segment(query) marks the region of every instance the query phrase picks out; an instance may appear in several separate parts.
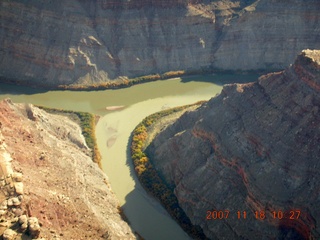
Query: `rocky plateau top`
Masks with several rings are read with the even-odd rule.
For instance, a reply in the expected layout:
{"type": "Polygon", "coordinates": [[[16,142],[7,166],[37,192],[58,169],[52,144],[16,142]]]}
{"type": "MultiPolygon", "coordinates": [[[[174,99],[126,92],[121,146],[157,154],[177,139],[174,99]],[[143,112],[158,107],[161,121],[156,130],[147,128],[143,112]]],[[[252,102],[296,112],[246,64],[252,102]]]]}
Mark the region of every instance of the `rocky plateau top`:
{"type": "Polygon", "coordinates": [[[142,0],[120,1],[98,0],[90,1],[78,0],[58,1],[44,0],[40,1],[2,0],[0,4],[0,73],[1,81],[17,82],[27,85],[53,87],[76,84],[85,85],[99,84],[113,80],[122,81],[128,78],[171,71],[182,70],[199,72],[210,69],[239,70],[284,69],[300,51],[307,48],[320,49],[320,28],[318,27],[320,19],[320,2],[316,0],[177,0],[142,0]]]}
{"type": "Polygon", "coordinates": [[[119,214],[118,203],[108,183],[108,178],[91,159],[91,155],[82,135],[80,127],[66,116],[48,113],[30,104],[15,104],[8,100],[2,100],[0,105],[0,234],[5,240],[38,238],[43,239],[64,239],[68,240],[91,239],[136,239],[127,223],[123,221],[119,214]]]}
{"type": "Polygon", "coordinates": [[[320,75],[320,50],[304,50],[297,57],[295,63],[282,72],[271,73],[261,77],[254,83],[225,85],[220,95],[212,99],[196,110],[187,112],[157,135],[146,150],[156,168],[169,185],[173,188],[181,206],[194,224],[199,224],[210,239],[320,239],[320,75]],[[229,217],[218,220],[207,220],[208,211],[230,211],[229,217]],[[278,215],[279,211],[284,212],[284,218],[278,215]],[[243,218],[243,211],[246,211],[247,217],[243,218]],[[242,214],[238,220],[238,210],[242,214]]]}

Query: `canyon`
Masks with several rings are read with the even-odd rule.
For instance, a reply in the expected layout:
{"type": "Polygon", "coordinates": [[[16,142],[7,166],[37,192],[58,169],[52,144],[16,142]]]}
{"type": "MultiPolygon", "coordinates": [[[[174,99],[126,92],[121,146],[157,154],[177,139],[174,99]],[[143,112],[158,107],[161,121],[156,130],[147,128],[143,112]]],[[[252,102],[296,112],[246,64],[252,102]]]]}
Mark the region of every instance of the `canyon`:
{"type": "MultiPolygon", "coordinates": [[[[107,83],[128,85],[133,78],[163,74],[169,72],[186,74],[239,72],[278,71],[261,76],[258,81],[244,84],[226,84],[220,94],[195,110],[188,111],[177,119],[171,119],[149,145],[146,152],[157,171],[177,197],[179,204],[194,225],[199,225],[209,239],[320,239],[320,197],[319,173],[320,139],[320,51],[303,49],[320,49],[320,2],[316,0],[303,1],[299,0],[124,0],[120,1],[94,0],[43,1],[3,0],[0,5],[0,82],[37,87],[66,89],[70,87],[103,86],[107,83]],[[213,212],[222,213],[222,218],[214,217],[213,212]],[[289,66],[297,55],[295,62],[289,66]]],[[[28,237],[48,239],[137,239],[132,229],[122,218],[119,203],[111,189],[108,178],[92,161],[90,151],[73,117],[48,113],[31,104],[16,104],[7,99],[0,102],[0,234],[5,239],[24,239],[28,237]]],[[[103,93],[92,92],[99,103],[99,114],[116,106],[131,109],[130,103],[113,104],[104,98],[103,93]]],[[[116,159],[120,154],[126,163],[125,149],[129,135],[124,138],[112,138],[107,144],[108,149],[121,140],[124,144],[121,154],[114,150],[116,159]]],[[[166,95],[161,92],[147,87],[145,93],[135,92],[140,98],[166,95]]],[[[90,109],[92,104],[78,95],[73,101],[90,109]]],[[[161,107],[148,106],[150,113],[171,105],[159,99],[161,107]]],[[[163,90],[168,96],[177,94],[174,88],[163,90]]],[[[125,99],[129,96],[117,92],[109,95],[125,99]]],[[[139,114],[131,113],[130,121],[146,113],[141,110],[139,114]]],[[[139,213],[133,212],[137,220],[132,226],[141,224],[139,213]]],[[[202,81],[213,82],[215,74],[202,81]]],[[[64,106],[64,97],[57,99],[64,106]]],[[[181,82],[189,80],[182,77],[181,82]]]]}
{"type": "Polygon", "coordinates": [[[242,84],[229,84],[224,86],[222,92],[197,109],[186,113],[166,126],[152,141],[145,151],[153,165],[177,197],[179,204],[194,224],[200,226],[208,238],[213,239],[320,239],[320,204],[320,187],[319,183],[320,159],[320,50],[304,50],[299,54],[294,63],[282,71],[261,76],[257,82],[242,84]],[[220,212],[219,218],[211,212],[220,212]]]}
{"type": "Polygon", "coordinates": [[[115,1],[97,0],[93,1],[73,0],[66,2],[58,2],[49,0],[39,1],[5,0],[0,2],[0,73],[1,81],[13,82],[31,86],[54,87],[76,85],[81,86],[102,84],[108,82],[126,83],[128,79],[141,76],[181,70],[188,73],[214,71],[214,69],[238,71],[284,69],[300,51],[307,48],[315,49],[320,47],[319,11],[320,5],[319,1],[311,0],[307,2],[300,0],[271,1],[267,0],[222,0],[212,1],[206,0],[146,1],[115,1]]]}

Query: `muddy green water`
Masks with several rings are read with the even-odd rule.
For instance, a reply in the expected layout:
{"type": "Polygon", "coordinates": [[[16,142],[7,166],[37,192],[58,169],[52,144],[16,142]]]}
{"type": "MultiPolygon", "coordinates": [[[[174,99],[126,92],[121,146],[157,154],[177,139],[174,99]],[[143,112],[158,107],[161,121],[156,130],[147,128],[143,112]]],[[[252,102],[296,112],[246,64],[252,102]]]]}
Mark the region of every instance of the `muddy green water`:
{"type": "Polygon", "coordinates": [[[128,140],[133,129],[143,118],[155,112],[168,108],[192,103],[202,100],[207,100],[219,93],[224,83],[254,81],[258,75],[211,75],[209,76],[198,76],[188,77],[183,79],[179,78],[142,84],[125,89],[85,92],[61,91],[41,91],[19,86],[13,86],[0,83],[0,99],[11,98],[13,102],[26,102],[56,108],[79,111],[86,111],[102,116],[97,125],[96,132],[98,145],[103,158],[103,171],[108,175],[111,186],[125,212],[133,229],[148,240],[167,239],[181,240],[190,239],[156,200],[146,194],[134,174],[132,165],[128,158],[128,140]],[[124,106],[124,108],[114,111],[106,111],[107,106],[124,106]]]}

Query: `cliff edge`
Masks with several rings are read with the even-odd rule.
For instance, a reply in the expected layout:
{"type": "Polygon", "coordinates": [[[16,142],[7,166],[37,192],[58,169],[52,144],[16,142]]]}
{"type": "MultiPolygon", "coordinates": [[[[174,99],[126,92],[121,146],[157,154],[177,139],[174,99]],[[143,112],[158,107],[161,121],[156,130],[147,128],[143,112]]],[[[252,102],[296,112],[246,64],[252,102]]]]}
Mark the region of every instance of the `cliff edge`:
{"type": "Polygon", "coordinates": [[[3,80],[35,86],[56,87],[62,85],[96,86],[105,83],[127,83],[128,78],[180,70],[192,72],[200,72],[214,69],[231,70],[284,69],[300,51],[307,48],[320,48],[319,42],[320,32],[318,25],[320,18],[320,3],[316,0],[305,1],[301,0],[239,0],[175,0],[114,1],[96,0],[92,1],[72,0],[65,2],[44,0],[40,1],[3,0],[0,4],[0,76],[3,80]]]}
{"type": "Polygon", "coordinates": [[[67,117],[48,113],[30,104],[15,104],[8,100],[0,101],[0,182],[1,186],[0,197],[0,233],[4,239],[28,239],[27,236],[34,238],[53,239],[136,239],[127,223],[122,220],[119,213],[118,203],[108,183],[108,178],[91,159],[91,154],[78,125],[67,117]]]}
{"type": "Polygon", "coordinates": [[[225,85],[219,96],[212,99],[196,110],[184,114],[156,136],[147,149],[147,153],[158,172],[174,190],[180,205],[194,224],[200,225],[206,235],[212,239],[320,239],[320,193],[320,143],[320,50],[304,50],[296,59],[295,63],[283,71],[262,76],[255,83],[225,85]],[[218,216],[214,211],[221,211],[218,216]]]}

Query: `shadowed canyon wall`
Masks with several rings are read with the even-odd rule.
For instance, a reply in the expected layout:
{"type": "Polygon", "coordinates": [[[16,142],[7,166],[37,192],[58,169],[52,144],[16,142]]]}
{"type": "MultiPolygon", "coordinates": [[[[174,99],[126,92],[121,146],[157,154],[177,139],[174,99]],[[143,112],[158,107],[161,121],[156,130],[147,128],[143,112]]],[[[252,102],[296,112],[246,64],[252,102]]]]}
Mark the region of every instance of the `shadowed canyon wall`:
{"type": "Polygon", "coordinates": [[[210,239],[319,239],[320,235],[320,183],[320,93],[320,51],[305,50],[297,58],[295,63],[282,72],[262,76],[257,83],[225,85],[220,95],[212,99],[196,110],[186,113],[158,134],[147,150],[152,162],[165,180],[174,190],[180,204],[194,224],[199,224],[210,239]],[[215,220],[207,220],[207,211],[230,211],[229,217],[215,220]],[[285,213],[284,217],[278,217],[279,210],[285,213]],[[244,220],[243,211],[246,211],[247,216],[244,220]],[[242,214],[238,220],[238,210],[242,214]],[[298,211],[302,212],[297,218],[298,211]]]}
{"type": "Polygon", "coordinates": [[[0,2],[0,77],[4,80],[12,80],[31,85],[56,86],[63,84],[76,84],[90,85],[117,79],[122,76],[130,78],[150,74],[162,73],[173,70],[198,70],[209,69],[240,70],[275,69],[283,68],[288,65],[295,55],[305,48],[320,48],[319,10],[320,6],[319,1],[311,0],[307,2],[300,0],[271,1],[263,0],[234,1],[230,0],[212,1],[155,1],[108,1],[104,0],[88,1],[79,0],[61,1],[44,0],[40,1],[5,0],[0,2]]]}

